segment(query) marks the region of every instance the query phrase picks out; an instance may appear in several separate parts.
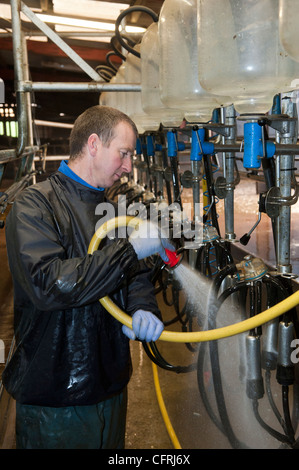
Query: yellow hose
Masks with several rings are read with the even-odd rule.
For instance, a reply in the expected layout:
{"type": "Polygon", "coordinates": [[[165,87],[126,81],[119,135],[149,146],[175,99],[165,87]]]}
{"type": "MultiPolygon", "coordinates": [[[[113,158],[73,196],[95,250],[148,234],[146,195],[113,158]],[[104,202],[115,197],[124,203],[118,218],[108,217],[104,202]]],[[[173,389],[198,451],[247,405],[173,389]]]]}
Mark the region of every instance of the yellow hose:
{"type": "MultiPolygon", "coordinates": [[[[299,304],[299,290],[279,303],[263,312],[245,320],[228,326],[206,331],[192,332],[173,332],[164,330],[159,339],[169,342],[189,343],[216,340],[240,334],[255,328],[276,318],[299,304]]],[[[134,227],[140,223],[140,219],[126,216],[122,216],[105,222],[95,233],[91,241],[87,252],[91,254],[98,248],[101,241],[109,232],[117,227],[128,226],[134,227]]],[[[112,316],[125,325],[132,328],[132,318],[124,312],[107,296],[98,300],[112,316]]]]}
{"type": "MultiPolygon", "coordinates": [[[[281,315],[299,304],[299,291],[276,305],[253,317],[238,323],[229,326],[207,331],[183,333],[184,332],[177,332],[163,331],[159,339],[170,342],[179,342],[184,343],[201,342],[219,339],[239,334],[248,331],[261,325],[281,315]]],[[[87,252],[91,254],[98,248],[101,241],[112,230],[118,227],[127,226],[135,227],[140,221],[139,219],[126,216],[122,216],[105,222],[95,233],[91,241],[87,252]]],[[[159,382],[157,366],[152,362],[153,375],[156,393],[159,406],[167,431],[175,449],[180,449],[182,448],[178,440],[168,415],[163,398],[159,382]]],[[[99,300],[104,307],[112,316],[125,325],[132,328],[132,320],[130,316],[125,314],[107,295],[99,300]]]]}
{"type": "Polygon", "coordinates": [[[155,386],[156,393],[159,406],[165,425],[170,438],[175,449],[182,449],[171,423],[166,408],[162,394],[159,381],[158,374],[158,370],[156,364],[152,363],[153,374],[155,386]]]}

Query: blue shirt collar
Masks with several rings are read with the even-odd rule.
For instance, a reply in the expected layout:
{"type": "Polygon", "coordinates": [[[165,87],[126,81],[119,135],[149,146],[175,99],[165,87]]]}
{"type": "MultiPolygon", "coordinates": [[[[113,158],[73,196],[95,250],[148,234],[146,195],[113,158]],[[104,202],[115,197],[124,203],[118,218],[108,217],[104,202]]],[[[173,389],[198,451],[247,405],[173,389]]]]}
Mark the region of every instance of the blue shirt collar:
{"type": "Polygon", "coordinates": [[[60,165],[58,169],[60,172],[74,180],[89,188],[100,191],[104,191],[105,188],[98,188],[91,185],[82,179],[68,167],[67,160],[63,160],[60,165]]]}

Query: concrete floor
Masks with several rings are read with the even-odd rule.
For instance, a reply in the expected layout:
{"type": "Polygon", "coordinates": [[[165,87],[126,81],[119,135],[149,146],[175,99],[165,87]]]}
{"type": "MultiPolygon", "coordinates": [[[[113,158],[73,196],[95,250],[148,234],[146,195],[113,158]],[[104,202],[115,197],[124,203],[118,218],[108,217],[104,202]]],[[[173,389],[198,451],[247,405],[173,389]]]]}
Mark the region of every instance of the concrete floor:
{"type": "MultiPolygon", "coordinates": [[[[231,443],[209,416],[199,393],[196,370],[186,373],[178,373],[158,368],[158,372],[162,393],[169,416],[177,437],[183,449],[231,449],[231,443]]],[[[131,345],[134,372],[129,387],[129,396],[126,445],[126,449],[173,449],[174,447],[164,424],[157,400],[153,378],[152,364],[145,352],[141,343],[134,341],[131,345]]],[[[239,365],[242,359],[239,336],[218,341],[222,381],[228,415],[234,432],[243,443],[250,448],[275,449],[281,447],[280,443],[261,428],[253,417],[252,407],[246,396],[244,384],[239,375],[239,365]]],[[[6,258],[4,230],[0,230],[1,281],[0,286],[0,337],[5,343],[7,357],[12,335],[12,287],[6,258]]],[[[237,239],[250,229],[257,219],[257,198],[254,181],[242,182],[235,192],[235,222],[237,239]]],[[[262,221],[252,236],[249,244],[246,248],[269,263],[275,263],[271,234],[271,224],[267,216],[263,215],[262,221]]],[[[0,449],[11,449],[15,448],[14,427],[14,403],[4,391],[0,404],[0,449]]],[[[197,362],[198,353],[197,349],[198,345],[193,345],[196,351],[190,351],[185,344],[158,341],[157,345],[160,352],[167,361],[174,365],[186,366],[197,362]]],[[[208,351],[207,348],[202,374],[208,399],[218,422],[219,417],[215,400],[215,396],[208,351]]],[[[292,232],[292,260],[294,272],[299,275],[299,253],[295,242],[298,231],[298,203],[292,210],[293,215],[292,232]]],[[[266,396],[260,400],[260,409],[264,420],[270,425],[282,432],[271,410],[266,396]]],[[[238,320],[238,313],[230,303],[221,313],[220,320],[221,324],[229,324],[238,320]]],[[[174,315],[172,307],[167,307],[160,293],[158,299],[165,321],[174,315]]],[[[281,411],[281,390],[275,383],[275,373],[271,380],[274,398],[278,407],[281,411]]],[[[220,224],[223,224],[223,209],[220,201],[218,208],[220,224]]],[[[176,324],[167,327],[168,330],[180,331],[180,326],[176,324]]],[[[4,365],[0,364],[0,374],[4,365]]],[[[186,193],[186,200],[191,194],[186,193]]]]}

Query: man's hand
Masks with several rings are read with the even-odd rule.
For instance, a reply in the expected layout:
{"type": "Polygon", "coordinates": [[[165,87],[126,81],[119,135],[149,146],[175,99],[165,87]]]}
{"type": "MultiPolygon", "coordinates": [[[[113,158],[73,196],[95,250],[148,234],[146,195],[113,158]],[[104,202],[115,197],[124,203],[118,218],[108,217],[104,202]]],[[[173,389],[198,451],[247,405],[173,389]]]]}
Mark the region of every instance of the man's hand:
{"type": "Polygon", "coordinates": [[[137,338],[144,341],[149,342],[158,340],[161,334],[164,329],[164,325],[155,315],[150,312],[142,310],[138,310],[133,314],[132,319],[132,329],[124,325],[122,327],[122,331],[128,338],[133,340],[137,338]]]}
{"type": "Polygon", "coordinates": [[[129,241],[132,245],[136,253],[139,260],[140,260],[155,254],[159,254],[163,260],[168,263],[169,259],[165,251],[165,248],[171,251],[175,251],[175,248],[163,234],[157,225],[148,221],[142,221],[135,230],[134,229],[129,238],[129,241]]]}

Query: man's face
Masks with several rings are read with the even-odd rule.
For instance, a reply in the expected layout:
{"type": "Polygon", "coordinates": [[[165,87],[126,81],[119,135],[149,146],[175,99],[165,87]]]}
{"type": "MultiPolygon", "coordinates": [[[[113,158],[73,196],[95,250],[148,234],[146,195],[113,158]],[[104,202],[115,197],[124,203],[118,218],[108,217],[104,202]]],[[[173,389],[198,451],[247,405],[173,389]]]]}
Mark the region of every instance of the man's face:
{"type": "Polygon", "coordinates": [[[94,177],[96,178],[97,186],[105,188],[112,186],[121,176],[124,173],[130,173],[132,170],[132,156],[134,152],[136,141],[135,133],[131,127],[127,122],[120,122],[115,128],[114,132],[115,136],[108,147],[104,147],[101,141],[96,156],[94,166],[94,177]]]}

